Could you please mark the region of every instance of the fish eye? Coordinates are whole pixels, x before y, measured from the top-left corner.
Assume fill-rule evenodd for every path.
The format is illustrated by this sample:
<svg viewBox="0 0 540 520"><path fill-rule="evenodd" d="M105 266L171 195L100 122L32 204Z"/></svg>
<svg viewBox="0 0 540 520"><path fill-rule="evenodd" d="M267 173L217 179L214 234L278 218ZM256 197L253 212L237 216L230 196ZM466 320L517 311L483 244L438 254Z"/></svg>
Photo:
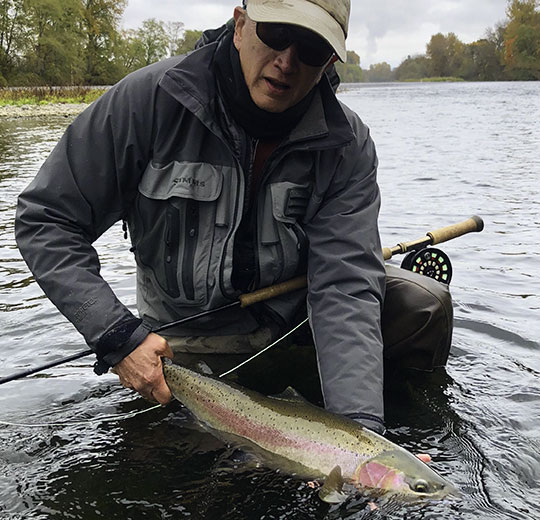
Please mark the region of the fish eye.
<svg viewBox="0 0 540 520"><path fill-rule="evenodd" d="M421 493L428 493L429 491L429 485L426 480L421 479L417 479L414 483L412 487L414 492Z"/></svg>

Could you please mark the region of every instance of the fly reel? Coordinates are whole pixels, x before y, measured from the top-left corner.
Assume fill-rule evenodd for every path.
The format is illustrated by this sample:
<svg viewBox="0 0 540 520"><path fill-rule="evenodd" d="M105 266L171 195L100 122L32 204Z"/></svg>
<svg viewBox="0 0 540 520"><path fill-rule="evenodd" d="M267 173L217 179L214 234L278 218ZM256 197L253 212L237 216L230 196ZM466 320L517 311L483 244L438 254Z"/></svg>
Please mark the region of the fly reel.
<svg viewBox="0 0 540 520"><path fill-rule="evenodd" d="M451 262L447 254L436 248L429 247L419 250L410 252L404 259L400 267L434 279L445 284L449 285L452 277L452 267Z"/></svg>

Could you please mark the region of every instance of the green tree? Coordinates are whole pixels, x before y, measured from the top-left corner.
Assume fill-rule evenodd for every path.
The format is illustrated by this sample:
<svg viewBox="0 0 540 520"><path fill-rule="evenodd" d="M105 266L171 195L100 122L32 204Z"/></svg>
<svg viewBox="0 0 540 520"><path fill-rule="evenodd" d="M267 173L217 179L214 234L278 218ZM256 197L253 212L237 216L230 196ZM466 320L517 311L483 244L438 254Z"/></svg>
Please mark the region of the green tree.
<svg viewBox="0 0 540 520"><path fill-rule="evenodd" d="M347 56L346 63L350 65L353 65L360 66L360 56L354 51L347 51Z"/></svg>
<svg viewBox="0 0 540 520"><path fill-rule="evenodd" d="M183 37L180 41L178 46L176 50L176 54L181 55L186 54L194 49L197 42L201 37L204 31L192 30L186 30Z"/></svg>
<svg viewBox="0 0 540 520"><path fill-rule="evenodd" d="M25 65L18 79L19 82L30 84L68 84L73 82L74 77L78 76L81 66L81 52L82 39L79 27L81 16L81 5L79 0L25 0L24 4L27 27L31 34L30 40L31 48L27 50Z"/></svg>
<svg viewBox="0 0 540 520"><path fill-rule="evenodd" d="M20 54L24 52L27 39L25 28L25 21L23 0L2 0L0 3L0 72L1 82L10 76L20 57Z"/></svg>
<svg viewBox="0 0 540 520"><path fill-rule="evenodd" d="M395 78L399 81L403 81L420 80L429 76L429 61L425 55L417 55L412 57L408 56L394 71Z"/></svg>
<svg viewBox="0 0 540 520"><path fill-rule="evenodd" d="M341 83L359 83L363 81L363 72L360 66L360 57L355 51L348 51L346 63L342 63L339 61L335 63L336 72L338 73Z"/></svg>
<svg viewBox="0 0 540 520"><path fill-rule="evenodd" d="M142 46L143 53L142 58L143 66L156 62L166 57L169 49L169 42L166 31L164 22L154 18L143 21L141 28L137 29L136 36Z"/></svg>
<svg viewBox="0 0 540 520"><path fill-rule="evenodd" d="M481 39L466 46L466 57L461 70L460 77L469 80L491 81L503 79L503 69L500 59L500 54L495 43L487 39Z"/></svg>
<svg viewBox="0 0 540 520"><path fill-rule="evenodd" d="M145 54L145 49L143 43L138 36L137 30L131 29L121 32L118 44L117 43L116 49L115 62L121 75L124 76L144 66L146 61Z"/></svg>
<svg viewBox="0 0 540 520"><path fill-rule="evenodd" d="M493 44L499 57L501 65L503 64L505 47L505 34L507 27L507 23L500 22L493 28L489 28L486 32L485 37L489 42Z"/></svg>
<svg viewBox="0 0 540 520"><path fill-rule="evenodd" d="M339 76L341 83L359 83L363 81L363 72L360 66L337 62L335 64L336 71Z"/></svg>
<svg viewBox="0 0 540 520"><path fill-rule="evenodd" d="M509 21L504 34L505 40L505 64L507 73L511 79L540 79L540 12L539 8L540 4L538 0L510 0L507 9L507 14Z"/></svg>
<svg viewBox="0 0 540 520"><path fill-rule="evenodd" d="M430 77L440 77L459 76L465 59L465 46L457 37L454 33L448 33L446 36L441 33L436 33L431 39L427 46L427 56L429 60L430 72Z"/></svg>
<svg viewBox="0 0 540 520"><path fill-rule="evenodd" d="M113 59L119 44L119 34L118 27L123 13L127 4L127 0L82 0L82 28L85 39L84 58L85 65L84 76L85 82L91 84L103 84L115 82L119 74L118 66Z"/></svg>
<svg viewBox="0 0 540 520"><path fill-rule="evenodd" d="M387 62L381 62L383 63L372 64L367 72L367 78L366 78L368 82L388 82L394 79L391 67Z"/></svg>
<svg viewBox="0 0 540 520"><path fill-rule="evenodd" d="M182 34L184 25L182 22L166 22L164 25L165 32L167 36L168 42L168 56L171 57L179 53L177 50L183 42Z"/></svg>
<svg viewBox="0 0 540 520"><path fill-rule="evenodd" d="M135 30L131 29L122 32L120 40L119 52L116 61L120 68L126 74L164 58L183 53L193 50L196 42L202 35L202 31L185 31L182 35L183 22L165 22L154 19L144 20L141 28Z"/></svg>

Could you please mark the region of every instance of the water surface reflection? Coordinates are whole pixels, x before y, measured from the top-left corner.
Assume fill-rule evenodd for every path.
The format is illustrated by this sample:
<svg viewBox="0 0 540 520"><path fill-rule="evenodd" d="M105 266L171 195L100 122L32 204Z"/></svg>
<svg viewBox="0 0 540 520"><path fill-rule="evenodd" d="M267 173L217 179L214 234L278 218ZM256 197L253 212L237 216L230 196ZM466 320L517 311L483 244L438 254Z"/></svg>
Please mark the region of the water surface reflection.
<svg viewBox="0 0 540 520"><path fill-rule="evenodd" d="M419 504L382 503L380 512L371 512L365 497L355 497L339 508L328 508L303 481L256 465L249 456L222 443L196 425L178 403L117 422L65 423L145 409L150 405L119 387L114 376L94 377L90 358L51 370L42 375L0 387L0 421L27 424L64 424L38 427L0 425L0 516L10 519L87 518L322 519L366 518L519 519L538 519L540 468L540 321L539 251L540 99L539 83L361 85L339 95L369 124L378 147L383 203L380 222L384 245L418 237L427 231L479 213L486 222L485 232L455 240L442 247L454 262L455 335L448 370L394 381L387 390L389 438L410 449L430 453L437 469L463 488L462 501ZM78 334L44 297L27 270L13 241L13 222L16 198L66 128L66 118L0 120L0 324L4 346L0 350L0 376L84 349ZM134 307L134 263L118 226L98 241L104 275L127 306Z"/></svg>

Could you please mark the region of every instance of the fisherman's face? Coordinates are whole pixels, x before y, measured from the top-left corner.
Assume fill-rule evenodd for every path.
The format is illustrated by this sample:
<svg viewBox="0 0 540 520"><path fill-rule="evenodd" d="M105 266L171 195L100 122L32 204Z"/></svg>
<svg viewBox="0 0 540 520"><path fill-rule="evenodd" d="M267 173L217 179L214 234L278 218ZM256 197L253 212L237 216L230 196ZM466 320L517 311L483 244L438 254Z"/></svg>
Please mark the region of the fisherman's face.
<svg viewBox="0 0 540 520"><path fill-rule="evenodd" d="M303 99L320 80L327 66L335 61L333 53L322 66L308 66L299 59L296 42L281 51L275 50L263 43L258 36L256 30L256 23L249 18L245 10L238 7L233 11L236 24L234 39L234 44L239 52L242 69L247 86L254 103L260 108L269 112L280 113L295 105Z"/></svg>

